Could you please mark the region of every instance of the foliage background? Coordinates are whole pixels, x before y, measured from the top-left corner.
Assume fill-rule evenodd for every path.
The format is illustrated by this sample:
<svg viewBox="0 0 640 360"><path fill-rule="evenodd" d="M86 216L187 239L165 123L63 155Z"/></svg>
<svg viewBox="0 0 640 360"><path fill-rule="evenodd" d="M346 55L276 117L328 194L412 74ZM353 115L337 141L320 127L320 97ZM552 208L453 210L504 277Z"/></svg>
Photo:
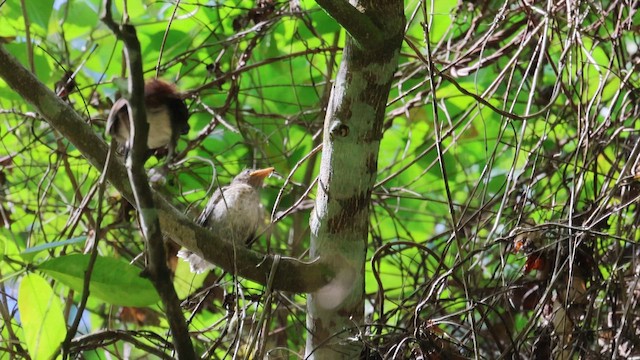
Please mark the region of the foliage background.
<svg viewBox="0 0 640 360"><path fill-rule="evenodd" d="M639 354L637 262L639 175L638 161L638 16L636 3L620 1L585 2L406 1L408 23L401 61L387 111L372 211L367 271L367 314L372 327L358 330L370 356L402 357L445 354L463 357L542 356L541 342L565 343L574 356L630 356ZM179 142L180 156L162 190L187 212L196 215L216 183L225 184L244 167L274 166L282 177L269 179L262 197L272 215L269 229L256 248L304 258L319 154L312 150L320 143L324 112L346 34L312 2L195 1L183 2L129 1L127 10L142 43L146 76L173 80L189 97L191 132ZM37 357L16 307L25 282L54 290L43 302L60 302L64 317L42 326L61 327L73 317L80 294L45 271L32 268L62 255L82 253L87 239L99 238L100 254L141 266L142 241L130 211L113 189L99 202L98 173L0 80L0 211L3 227L0 231L0 305L2 316L2 350L11 355ZM122 46L99 20L100 2L96 0L0 1L0 41L52 89L67 71L74 72L77 86L70 100L100 134L124 68ZM303 352L304 295L279 293L267 312L258 298L265 290L254 283L228 278L213 291L204 310L185 309L199 350L220 357L249 353L254 345L281 357ZM109 332L116 343L73 342L86 358L104 358L106 353L144 358L151 344L159 357L166 347L166 325L157 306L133 311L91 296L78 335L128 329L133 339ZM185 297L212 279L191 275L180 261L174 279L180 297ZM558 304L571 315L570 340L551 325ZM552 269L523 272L540 252L548 256ZM575 283L584 283L584 298L579 303L566 295ZM534 306L516 303L535 292ZM254 326L262 315L267 317L265 329ZM124 285L106 282L106 292ZM133 300L142 295L132 289L126 291ZM47 280L44 286L35 273Z"/></svg>

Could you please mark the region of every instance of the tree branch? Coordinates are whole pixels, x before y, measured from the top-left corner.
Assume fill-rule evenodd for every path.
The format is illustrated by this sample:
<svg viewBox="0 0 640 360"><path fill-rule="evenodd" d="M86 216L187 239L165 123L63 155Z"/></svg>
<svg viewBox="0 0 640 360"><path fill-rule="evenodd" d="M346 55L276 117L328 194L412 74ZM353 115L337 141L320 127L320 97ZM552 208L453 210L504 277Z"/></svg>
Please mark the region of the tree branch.
<svg viewBox="0 0 640 360"><path fill-rule="evenodd" d="M142 231L146 244L147 263L144 274L149 277L157 291L165 308L165 312L173 337L173 343L179 359L195 359L196 355L189 335L188 326L181 309L179 300L171 279L171 274L166 262L166 255L163 238L154 200L144 167L148 154L147 141L149 129L146 113L144 97L144 81L141 50L135 27L129 24L123 24L119 26L114 22L111 12L111 0L105 0L102 20L125 45L125 57L129 72L128 88L129 118L131 132L129 142L131 148L128 154L127 165L128 175L136 202Z"/></svg>
<svg viewBox="0 0 640 360"><path fill-rule="evenodd" d="M138 348L161 359L174 359L161 350L170 347L170 344L166 342L163 338L151 332L141 331L109 330L102 330L94 333L81 336L73 340L71 344L71 352L79 354L101 348L119 341L126 341Z"/></svg>
<svg viewBox="0 0 640 360"><path fill-rule="evenodd" d="M371 18L366 14L361 12L355 7L345 0L316 0L316 3L320 6L344 28L355 41L360 48L368 50L377 50L383 47L384 43L384 37L380 28L374 24Z"/></svg>
<svg viewBox="0 0 640 360"><path fill-rule="evenodd" d="M78 114L74 109L58 97L0 45L0 77L26 101L35 107L45 120L77 148L93 167L101 171L107 158L108 146ZM197 225L174 207L162 195L152 191L162 230L176 242L229 272L265 285L275 256L261 254L240 246L234 250L232 244L217 237L208 230ZM290 258L282 257L273 284L273 289L301 293L310 293L327 284L334 274L329 266L320 261L306 263ZM130 203L135 204L133 193L129 184L126 170L121 161L114 159L106 178Z"/></svg>
<svg viewBox="0 0 640 360"><path fill-rule="evenodd" d="M326 111L323 136L323 151L319 174L314 213L310 220L310 254L333 262L337 274L330 284L307 296L307 341L305 358L317 360L323 359L356 359L362 350L362 343L350 340L355 334L345 329L356 329L366 323L364 311L366 246L369 234L371 196L376 177L386 104L396 70L405 27L402 0L351 0L361 14L340 23L346 28L365 19L375 19L383 45L377 48L363 47L353 35L346 39L341 62L335 79ZM333 5L341 5L340 1L325 1Z"/></svg>

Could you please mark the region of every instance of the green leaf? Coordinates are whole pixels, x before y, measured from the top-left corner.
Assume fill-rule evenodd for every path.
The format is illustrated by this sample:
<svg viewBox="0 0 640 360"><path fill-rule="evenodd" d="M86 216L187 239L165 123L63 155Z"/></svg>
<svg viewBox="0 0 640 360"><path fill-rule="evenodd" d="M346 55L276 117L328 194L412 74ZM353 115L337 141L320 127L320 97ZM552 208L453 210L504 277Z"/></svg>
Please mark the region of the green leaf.
<svg viewBox="0 0 640 360"><path fill-rule="evenodd" d="M158 302L159 298L157 293L149 280L141 277L139 269L123 261L106 257L98 257L95 264L91 278L90 287L90 296L94 296L110 304L124 306L136 306L140 307L154 304ZM78 292L82 292L85 273L89 262L89 255L75 254L51 259L41 264L38 269Z"/></svg>
<svg viewBox="0 0 640 360"><path fill-rule="evenodd" d="M51 67L49 62L45 56L39 51L34 53L34 62L37 76L41 82L48 82L51 76ZM28 44L16 42L4 45L6 49L24 65L28 68L27 45ZM2 92L3 101L6 96L11 98L20 99L12 90L7 92Z"/></svg>
<svg viewBox="0 0 640 360"><path fill-rule="evenodd" d="M69 7L68 10L69 14L65 18L67 22L80 26L85 26L89 27L95 25L99 20L98 13L101 10L89 1L83 0L85 1L76 1L71 5L64 5Z"/></svg>
<svg viewBox="0 0 640 360"><path fill-rule="evenodd" d="M6 252L7 243L10 235L9 230L5 228L0 228L0 257L4 256Z"/></svg>
<svg viewBox="0 0 640 360"><path fill-rule="evenodd" d="M36 1L26 1L27 12L32 23L39 25L43 30L47 31L50 17L53 10L54 0L40 0Z"/></svg>
<svg viewBox="0 0 640 360"><path fill-rule="evenodd" d="M18 300L18 305L20 316L20 320L25 335L27 347L32 359L36 360L52 358L57 352L66 335L66 327L62 309L62 304L59 298L55 294L45 279L36 274L29 274L22 279L19 289Z"/></svg>
<svg viewBox="0 0 640 360"><path fill-rule="evenodd" d="M28 248L21 253L21 255L24 259L28 261L32 259L35 254L42 251L53 248L67 245L71 245L84 242L88 237L84 236L77 237L61 241L47 243L40 245Z"/></svg>
<svg viewBox="0 0 640 360"><path fill-rule="evenodd" d="M340 25L324 11L319 11L311 14L310 16L313 20L313 24L317 32L322 35L331 34L335 33L340 30Z"/></svg>
<svg viewBox="0 0 640 360"><path fill-rule="evenodd" d="M165 31L164 29L148 35L151 42L144 50L144 54L154 54L154 59L156 53L164 42L163 55L168 57L175 56L186 50L188 45L191 43L191 36L184 32L173 30L167 34L166 39L165 38Z"/></svg>

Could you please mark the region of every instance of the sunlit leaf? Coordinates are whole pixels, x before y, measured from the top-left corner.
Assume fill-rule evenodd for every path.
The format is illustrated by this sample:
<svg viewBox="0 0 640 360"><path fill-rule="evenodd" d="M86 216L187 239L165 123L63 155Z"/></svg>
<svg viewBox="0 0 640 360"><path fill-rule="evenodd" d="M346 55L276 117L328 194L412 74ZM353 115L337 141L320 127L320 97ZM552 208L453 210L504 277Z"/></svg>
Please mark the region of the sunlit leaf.
<svg viewBox="0 0 640 360"><path fill-rule="evenodd" d="M149 280L140 277L140 269L120 260L106 257L98 257L92 272L90 287L90 296L94 296L110 304L126 306L146 306L156 303L159 299L157 293ZM82 293L85 273L89 263L89 255L75 254L51 259L39 265L38 269L77 291Z"/></svg>
<svg viewBox="0 0 640 360"><path fill-rule="evenodd" d="M31 22L40 26L43 30L47 30L50 17L53 10L54 0L40 0L36 1L25 1L27 12Z"/></svg>
<svg viewBox="0 0 640 360"><path fill-rule="evenodd" d="M20 319L25 336L28 350L33 360L41 360L50 359L58 350L66 335L66 327L62 309L62 304L59 298L53 291L45 279L36 274L29 274L22 279L19 290L18 299L18 304Z"/></svg>

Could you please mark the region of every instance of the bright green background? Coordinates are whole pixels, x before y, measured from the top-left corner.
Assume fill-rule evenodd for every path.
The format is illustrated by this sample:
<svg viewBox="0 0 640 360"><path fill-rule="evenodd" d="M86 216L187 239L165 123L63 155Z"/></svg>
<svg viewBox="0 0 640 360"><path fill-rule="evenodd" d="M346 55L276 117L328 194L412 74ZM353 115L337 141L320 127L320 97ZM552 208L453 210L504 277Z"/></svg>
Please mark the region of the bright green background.
<svg viewBox="0 0 640 360"><path fill-rule="evenodd" d="M542 18L515 5L503 14L499 5L449 0L425 4L406 0L407 39L421 51L419 55L405 42L388 109L378 163L378 182L373 195L366 283L368 319L381 325L374 334L413 333L414 317L435 324L457 344L471 347L463 333L472 324L481 332L492 326L504 326L510 284L528 278L522 274L525 255L509 253L513 230L543 224L568 224L571 217L585 211L605 218L606 224L571 222L602 233L589 241L601 285L608 283L619 268L600 260L605 254L637 240L637 181L620 170L634 163L628 157L637 135L637 88L640 83L632 60L638 45L637 35L609 17L600 17L583 4L580 42L559 12L547 28L538 26ZM261 23L234 29L234 22L249 15L253 1L184 2L177 8L170 2L128 1L128 13L143 46L144 68L147 78L157 73L186 92L235 71L235 84L229 79L186 100L191 112L191 131L178 143L184 160L169 175L164 190L186 213L197 214L214 178L223 185L244 167L273 166L281 176L268 179L262 198L269 214L288 210L305 192L317 173L320 155L304 158L320 141L324 113L346 35L337 24L311 1L301 1L302 13L291 13L285 1ZM137 275L142 261L126 264L142 252L143 244L135 223L115 190L109 188L101 205L94 194L81 211L82 200L93 193L99 174L0 79L0 203L5 221L0 233L0 278L11 298L24 299L36 285L46 290L32 302L61 301L74 307L80 297L84 242L95 227L97 208L102 207L101 257L82 327L88 333L104 329L143 328L165 336L167 323L128 325L117 316L119 305L145 306L154 303L155 293ZM36 76L51 89L66 71L76 72L77 89L69 100L102 137L108 106L93 106L94 92L104 104L115 99L117 79L123 76L122 46L99 20L100 0L42 1L8 1L0 5L0 37L12 54L28 67L28 47L32 48ZM302 257L308 246L309 206L304 206L271 226L256 249ZM286 294L268 328L280 334L269 338L268 347L282 346L300 354L304 345L304 295ZM196 340L200 353L224 331L222 296L218 293L210 307L192 317L191 330L204 332ZM203 283L204 275L193 276L180 261L174 282L182 299ZM528 346L535 317L517 313L509 330ZM14 317L8 321L25 348L33 355L33 326ZM247 298L239 301L249 317L264 310L248 296L263 293L257 284L240 281ZM453 78L431 77L426 66L425 13L434 67ZM42 326L62 328L57 305ZM300 161L275 210L273 205L286 177ZM494 351L489 338L474 339L485 355ZM527 118L508 118L489 108L486 103L517 116L536 114ZM584 325L593 330L605 325L605 314ZM127 275L117 281L107 273L115 266ZM537 55L544 42L543 63L536 74ZM28 14L31 44L27 44L24 11ZM593 289L593 299L604 299L605 289ZM74 266L53 266L66 256ZM122 342L104 347L112 351L122 351ZM100 350L85 353L88 358L102 358ZM121 19L122 3L117 0L116 20ZM224 352L233 339L227 337L219 349ZM15 301L2 304L15 314ZM314 189L302 205L312 205ZM628 22L636 24L639 16L634 12ZM541 244L552 247L557 237ZM230 125L219 124L211 112ZM482 289L496 289L491 297ZM5 325L1 338L9 338ZM559 95L549 97L555 86Z"/></svg>

